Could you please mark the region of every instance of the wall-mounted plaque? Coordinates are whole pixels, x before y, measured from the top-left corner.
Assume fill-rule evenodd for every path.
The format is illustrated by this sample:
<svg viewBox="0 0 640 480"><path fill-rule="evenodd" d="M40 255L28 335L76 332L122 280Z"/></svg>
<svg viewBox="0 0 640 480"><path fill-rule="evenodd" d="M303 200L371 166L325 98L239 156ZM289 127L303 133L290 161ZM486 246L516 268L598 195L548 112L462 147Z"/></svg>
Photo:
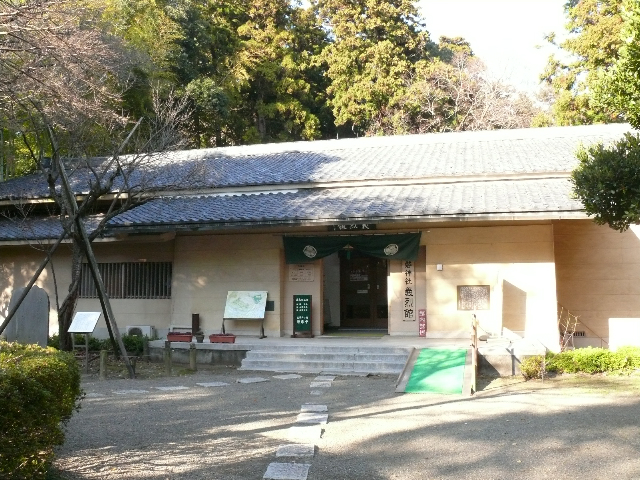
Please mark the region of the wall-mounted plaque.
<svg viewBox="0 0 640 480"><path fill-rule="evenodd" d="M328 231L359 231L376 230L376 224L342 224L340 225L332 225L328 226Z"/></svg>
<svg viewBox="0 0 640 480"><path fill-rule="evenodd" d="M458 310L490 310L490 285L464 285L457 287L458 291Z"/></svg>
<svg viewBox="0 0 640 480"><path fill-rule="evenodd" d="M314 269L313 265L307 264L290 264L289 267L289 281L294 282L314 282Z"/></svg>

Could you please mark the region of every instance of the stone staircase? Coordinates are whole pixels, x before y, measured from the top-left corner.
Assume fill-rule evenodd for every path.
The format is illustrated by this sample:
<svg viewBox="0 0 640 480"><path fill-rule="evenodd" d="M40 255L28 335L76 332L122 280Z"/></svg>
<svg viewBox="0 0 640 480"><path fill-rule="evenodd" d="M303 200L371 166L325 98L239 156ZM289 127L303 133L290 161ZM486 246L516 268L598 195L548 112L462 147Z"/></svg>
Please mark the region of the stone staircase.
<svg viewBox="0 0 640 480"><path fill-rule="evenodd" d="M239 369L247 370L302 373L367 374L400 374L413 348L396 347L362 346L358 347L340 346L280 346L258 347L248 351Z"/></svg>

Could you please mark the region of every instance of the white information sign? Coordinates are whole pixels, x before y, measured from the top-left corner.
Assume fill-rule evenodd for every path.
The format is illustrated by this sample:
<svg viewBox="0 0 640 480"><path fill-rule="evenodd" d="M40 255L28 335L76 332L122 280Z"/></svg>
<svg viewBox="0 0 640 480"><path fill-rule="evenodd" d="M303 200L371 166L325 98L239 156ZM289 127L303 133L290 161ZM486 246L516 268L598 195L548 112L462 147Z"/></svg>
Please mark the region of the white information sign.
<svg viewBox="0 0 640 480"><path fill-rule="evenodd" d="M294 282L314 282L314 269L313 265L305 264L295 264L289 266L289 281Z"/></svg>
<svg viewBox="0 0 640 480"><path fill-rule="evenodd" d="M229 291L227 296L224 313L224 319L264 319L267 297L267 291Z"/></svg>
<svg viewBox="0 0 640 480"><path fill-rule="evenodd" d="M93 332L99 319L102 314L101 312L76 312L73 319L68 331L70 333L76 333L87 334Z"/></svg>

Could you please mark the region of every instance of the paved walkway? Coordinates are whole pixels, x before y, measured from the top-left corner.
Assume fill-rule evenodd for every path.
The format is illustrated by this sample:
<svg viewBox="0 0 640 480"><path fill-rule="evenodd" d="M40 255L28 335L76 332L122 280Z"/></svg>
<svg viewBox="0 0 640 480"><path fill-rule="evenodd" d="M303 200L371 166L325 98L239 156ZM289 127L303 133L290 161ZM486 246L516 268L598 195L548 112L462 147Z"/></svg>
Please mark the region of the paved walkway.
<svg viewBox="0 0 640 480"><path fill-rule="evenodd" d="M371 480L382 479L632 479L640 478L640 399L635 395L579 390L532 383L482 392L473 398L448 395L394 394L395 376L358 377L270 374L237 371L231 368L218 368L189 376L142 380L111 380L104 382L85 382L86 397L81 410L68 424L67 443L59 450L57 464L70 479L319 479Z"/></svg>

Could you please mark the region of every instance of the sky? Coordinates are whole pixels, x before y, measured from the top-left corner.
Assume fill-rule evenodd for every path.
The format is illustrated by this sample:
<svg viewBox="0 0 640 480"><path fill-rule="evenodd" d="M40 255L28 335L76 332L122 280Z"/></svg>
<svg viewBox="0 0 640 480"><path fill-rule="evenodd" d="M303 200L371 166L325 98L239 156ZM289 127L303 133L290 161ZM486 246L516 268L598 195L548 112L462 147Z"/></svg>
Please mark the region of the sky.
<svg viewBox="0 0 640 480"><path fill-rule="evenodd" d="M491 75L528 92L535 92L539 85L538 75L543 71L548 57L554 50L544 39L545 34L556 32L559 38L563 39L565 19L563 7L566 0L419 0L418 3L433 41L437 41L440 36L462 36L469 42L476 56L483 60Z"/></svg>

